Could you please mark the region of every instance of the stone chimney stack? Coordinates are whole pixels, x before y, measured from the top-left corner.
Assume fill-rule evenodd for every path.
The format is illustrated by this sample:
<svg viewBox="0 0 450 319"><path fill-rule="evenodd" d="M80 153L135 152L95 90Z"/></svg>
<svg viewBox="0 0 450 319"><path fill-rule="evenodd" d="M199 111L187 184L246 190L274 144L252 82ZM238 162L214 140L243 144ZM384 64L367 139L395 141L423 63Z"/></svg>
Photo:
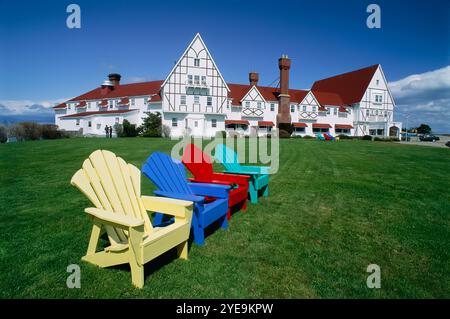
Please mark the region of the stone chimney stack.
<svg viewBox="0 0 450 319"><path fill-rule="evenodd" d="M258 84L259 78L259 74L256 72L250 72L249 75L249 82L251 86L257 86Z"/></svg>
<svg viewBox="0 0 450 319"><path fill-rule="evenodd" d="M117 73L112 73L108 75L109 81L114 85L112 86L116 86L120 85L121 75Z"/></svg>
<svg viewBox="0 0 450 319"><path fill-rule="evenodd" d="M278 61L280 72L280 93L278 97L279 104L277 118L277 127L279 127L279 124L286 124L291 123L290 109L289 81L289 72L291 64L291 60L289 59L287 55L283 55Z"/></svg>

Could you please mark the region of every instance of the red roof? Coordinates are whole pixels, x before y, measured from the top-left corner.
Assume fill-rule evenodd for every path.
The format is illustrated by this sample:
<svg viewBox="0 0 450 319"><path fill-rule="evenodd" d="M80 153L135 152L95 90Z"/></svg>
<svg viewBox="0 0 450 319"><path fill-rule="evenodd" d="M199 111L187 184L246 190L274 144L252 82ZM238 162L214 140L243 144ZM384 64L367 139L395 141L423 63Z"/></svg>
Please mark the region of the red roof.
<svg viewBox="0 0 450 319"><path fill-rule="evenodd" d="M249 125L249 121L245 120L225 120L225 124L227 125L232 124L234 124Z"/></svg>
<svg viewBox="0 0 450 319"><path fill-rule="evenodd" d="M293 127L297 127L304 128L308 126L306 123L299 122L296 122L292 123Z"/></svg>
<svg viewBox="0 0 450 319"><path fill-rule="evenodd" d="M103 111L83 112L79 113L63 116L60 118L73 118L84 117L94 115L109 115L126 113L134 111L136 111L136 109L132 109L128 110L121 110L107 111Z"/></svg>
<svg viewBox="0 0 450 319"><path fill-rule="evenodd" d="M58 105L52 108L56 109L62 109L67 107L66 103L62 103Z"/></svg>
<svg viewBox="0 0 450 319"><path fill-rule="evenodd" d="M230 90L229 96L232 100L232 105L240 105L243 98L249 92L253 85L235 84L229 83L228 86ZM279 96L280 92L279 88L263 86L258 86L256 87L266 101L270 102L271 101L277 101ZM294 102L300 103L309 91L301 90L288 90L291 97L291 101Z"/></svg>
<svg viewBox="0 0 450 319"><path fill-rule="evenodd" d="M321 106L330 105L338 106L342 106L345 104L344 103L341 98L338 94L334 93L319 91L312 91L318 102Z"/></svg>
<svg viewBox="0 0 450 319"><path fill-rule="evenodd" d="M83 108L81 107L86 107L86 101L81 101L76 107Z"/></svg>
<svg viewBox="0 0 450 319"><path fill-rule="evenodd" d="M274 125L275 124L271 121L258 121L258 126L262 126L273 127Z"/></svg>
<svg viewBox="0 0 450 319"><path fill-rule="evenodd" d="M129 98L122 98L118 103L118 104L123 105L125 105L129 103Z"/></svg>
<svg viewBox="0 0 450 319"><path fill-rule="evenodd" d="M335 128L338 129L353 129L353 126L352 125L342 124L335 124Z"/></svg>
<svg viewBox="0 0 450 319"><path fill-rule="evenodd" d="M339 94L345 104L351 104L360 102L372 78L379 66L378 64L358 70L342 74L332 77L317 81L313 84L312 91L321 91Z"/></svg>
<svg viewBox="0 0 450 319"><path fill-rule="evenodd" d="M328 124L322 123L324 124L320 123L314 123L312 124L313 128L331 128L332 126Z"/></svg>

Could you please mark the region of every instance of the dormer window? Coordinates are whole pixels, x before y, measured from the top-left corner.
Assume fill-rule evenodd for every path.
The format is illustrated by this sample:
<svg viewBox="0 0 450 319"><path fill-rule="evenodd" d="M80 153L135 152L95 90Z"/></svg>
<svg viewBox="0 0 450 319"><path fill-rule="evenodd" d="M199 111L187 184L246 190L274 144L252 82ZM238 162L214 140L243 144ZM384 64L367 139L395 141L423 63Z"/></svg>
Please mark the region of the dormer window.
<svg viewBox="0 0 450 319"><path fill-rule="evenodd" d="M194 77L194 83L197 85L201 84L200 83L200 76L196 75Z"/></svg>
<svg viewBox="0 0 450 319"><path fill-rule="evenodd" d="M148 102L148 97L144 97L144 104L146 105Z"/></svg>
<svg viewBox="0 0 450 319"><path fill-rule="evenodd" d="M294 113L295 111L295 105L291 105L290 108L291 113Z"/></svg>
<svg viewBox="0 0 450 319"><path fill-rule="evenodd" d="M261 102L257 102L257 108L260 109L261 109Z"/></svg>
<svg viewBox="0 0 450 319"><path fill-rule="evenodd" d="M272 103L270 105L270 111L273 112L275 111L275 105L276 104Z"/></svg>
<svg viewBox="0 0 450 319"><path fill-rule="evenodd" d="M135 104L135 99L133 98L129 100L131 101L130 102L131 106L134 106Z"/></svg>
<svg viewBox="0 0 450 319"><path fill-rule="evenodd" d="M333 113L335 115L337 115L338 109L339 108L334 108Z"/></svg>
<svg viewBox="0 0 450 319"><path fill-rule="evenodd" d="M109 103L109 108L113 108L114 106L114 100L110 100Z"/></svg>
<svg viewBox="0 0 450 319"><path fill-rule="evenodd" d="M195 67L199 67L200 65L200 59L196 58L194 60L194 65Z"/></svg>
<svg viewBox="0 0 450 319"><path fill-rule="evenodd" d="M250 102L248 101L245 102L245 107L249 108L250 106Z"/></svg>

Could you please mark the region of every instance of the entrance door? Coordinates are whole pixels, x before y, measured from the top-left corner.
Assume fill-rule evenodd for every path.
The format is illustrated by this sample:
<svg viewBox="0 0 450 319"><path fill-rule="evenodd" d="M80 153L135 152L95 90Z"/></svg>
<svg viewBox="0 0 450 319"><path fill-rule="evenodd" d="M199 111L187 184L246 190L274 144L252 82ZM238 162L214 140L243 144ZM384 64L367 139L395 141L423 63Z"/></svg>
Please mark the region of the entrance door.
<svg viewBox="0 0 450 319"><path fill-rule="evenodd" d="M187 119L189 129L190 133L191 136L195 136L195 137L199 136L203 136L203 119Z"/></svg>

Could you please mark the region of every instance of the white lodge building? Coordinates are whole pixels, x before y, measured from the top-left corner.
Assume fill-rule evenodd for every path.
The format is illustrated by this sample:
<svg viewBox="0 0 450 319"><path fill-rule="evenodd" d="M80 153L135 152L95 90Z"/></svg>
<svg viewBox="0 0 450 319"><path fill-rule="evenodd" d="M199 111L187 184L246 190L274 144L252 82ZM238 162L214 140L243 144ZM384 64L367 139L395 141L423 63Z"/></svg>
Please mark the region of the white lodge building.
<svg viewBox="0 0 450 319"><path fill-rule="evenodd" d="M258 85L258 73L252 72L249 75L250 84L232 84L225 81L200 35L197 34L182 55L165 80L127 84L120 84L120 74L110 74L109 79L97 88L54 107L55 113L55 124L62 129L70 131L82 131L84 135L105 135L105 126L112 126L126 119L133 124L140 125L147 112L161 112L163 124L170 127L171 135L213 136L219 131L236 132L232 134L248 135L253 134L264 135L276 126L278 112L293 123L295 135L313 135L320 132L327 132L333 135L343 134L355 136L369 135L378 136L399 136L401 123L394 122L394 103L380 64L314 82L311 90L297 90L289 88L289 77L290 61L286 55L279 58L280 78L280 87L266 87Z"/></svg>

